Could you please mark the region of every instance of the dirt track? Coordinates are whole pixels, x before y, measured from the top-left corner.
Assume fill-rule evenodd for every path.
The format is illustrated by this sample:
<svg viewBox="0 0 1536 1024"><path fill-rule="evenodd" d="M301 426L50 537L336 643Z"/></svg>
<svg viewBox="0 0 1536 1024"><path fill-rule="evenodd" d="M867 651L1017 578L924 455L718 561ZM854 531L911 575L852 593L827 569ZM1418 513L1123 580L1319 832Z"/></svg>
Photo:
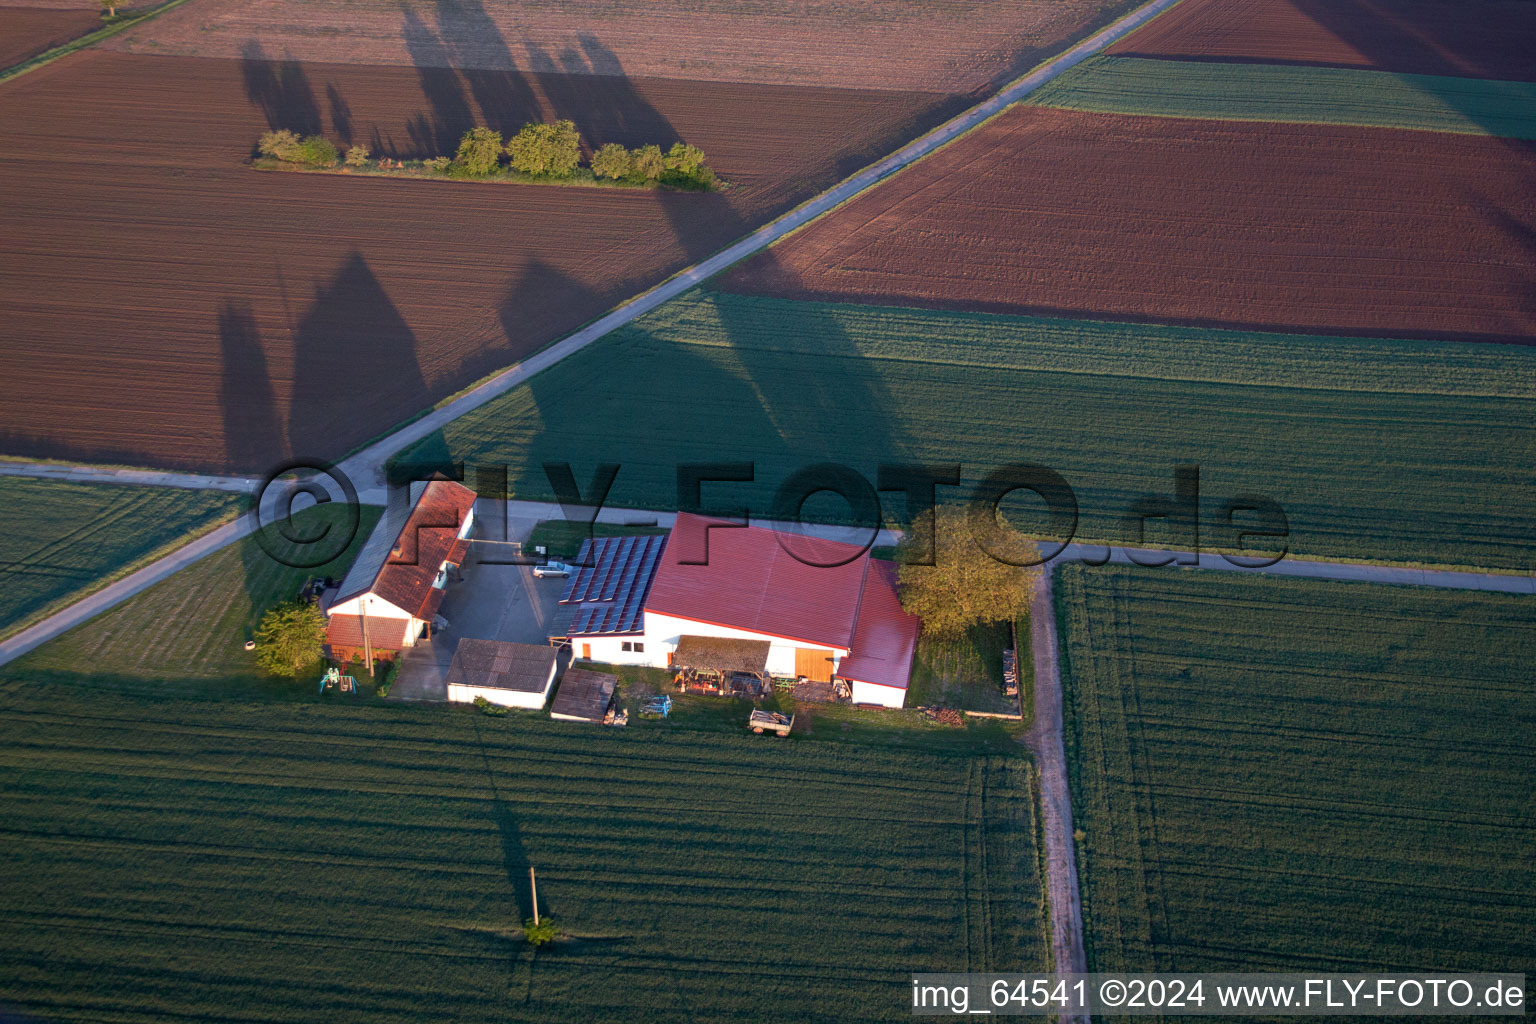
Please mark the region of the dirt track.
<svg viewBox="0 0 1536 1024"><path fill-rule="evenodd" d="M1182 59L1314 64L1409 73L1536 81L1536 6L1524 0L1303 0L1186 0L1176 9L1106 51L1112 54Z"/></svg>
<svg viewBox="0 0 1536 1024"><path fill-rule="evenodd" d="M1535 336L1536 145L1491 138L1393 130L1144 118L1018 107L723 277L723 288L793 297L1345 334L1530 342Z"/></svg>
<svg viewBox="0 0 1536 1024"><path fill-rule="evenodd" d="M0 304L9 369L0 382L0 450L16 455L203 470L262 472L291 451L333 457L559 336L737 237L902 141L955 103L935 95L556 76L458 75L452 71L145 57L91 51L10 82L0 94ZM412 156L447 148L477 119L506 129L549 113L575 117L591 141L698 143L735 188L715 195L345 178L256 172L242 166L258 134L272 124L373 144L380 151Z"/></svg>
<svg viewBox="0 0 1536 1024"><path fill-rule="evenodd" d="M725 0L703 4L693 0L408 0L398 4L358 4L324 0L198 0L108 44L128 52L238 58L253 44L272 54L304 61L598 74L823 87L968 92L1022 72L1070 39L1136 5L1134 0L1027 0L1010 3L975 0Z"/></svg>
<svg viewBox="0 0 1536 1024"><path fill-rule="evenodd" d="M100 11L92 9L57 9L10 6L0 6L0 69L9 67L100 27L102 23Z"/></svg>

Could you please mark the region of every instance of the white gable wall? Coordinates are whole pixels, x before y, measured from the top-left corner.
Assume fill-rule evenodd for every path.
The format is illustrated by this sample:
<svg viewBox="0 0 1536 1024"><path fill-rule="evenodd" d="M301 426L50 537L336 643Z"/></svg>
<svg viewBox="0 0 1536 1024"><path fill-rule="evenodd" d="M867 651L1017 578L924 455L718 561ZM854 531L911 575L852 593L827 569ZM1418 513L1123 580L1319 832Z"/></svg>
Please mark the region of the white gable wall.
<svg viewBox="0 0 1536 1024"><path fill-rule="evenodd" d="M874 704L894 708L900 708L904 706L907 691L901 688L865 682L851 681L852 703Z"/></svg>

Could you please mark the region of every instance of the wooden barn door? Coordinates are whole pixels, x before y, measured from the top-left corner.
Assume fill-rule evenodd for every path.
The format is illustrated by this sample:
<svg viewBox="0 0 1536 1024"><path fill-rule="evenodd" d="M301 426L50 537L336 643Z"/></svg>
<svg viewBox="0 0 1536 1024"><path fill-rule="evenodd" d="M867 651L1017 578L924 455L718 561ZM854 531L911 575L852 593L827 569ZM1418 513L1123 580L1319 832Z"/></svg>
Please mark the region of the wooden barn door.
<svg viewBox="0 0 1536 1024"><path fill-rule="evenodd" d="M796 648L796 674L816 682L830 682L832 677L833 656L830 650Z"/></svg>

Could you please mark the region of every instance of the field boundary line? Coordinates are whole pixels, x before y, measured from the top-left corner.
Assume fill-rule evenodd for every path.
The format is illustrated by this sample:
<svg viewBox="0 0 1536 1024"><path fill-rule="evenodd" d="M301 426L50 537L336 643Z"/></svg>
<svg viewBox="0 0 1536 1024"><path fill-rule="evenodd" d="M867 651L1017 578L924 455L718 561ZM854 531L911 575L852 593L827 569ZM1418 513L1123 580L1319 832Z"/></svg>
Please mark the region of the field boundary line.
<svg viewBox="0 0 1536 1024"><path fill-rule="evenodd" d="M254 494L260 482L255 478L232 476L195 474L145 469L109 468L67 463L22 462L0 461L0 476L72 482L164 487L197 490L214 490Z"/></svg>
<svg viewBox="0 0 1536 1024"><path fill-rule="evenodd" d="M188 0L166 0L168 1L138 15L123 18L9 67L0 70L0 83L6 82L38 69L152 19L165 12L183 4Z"/></svg>

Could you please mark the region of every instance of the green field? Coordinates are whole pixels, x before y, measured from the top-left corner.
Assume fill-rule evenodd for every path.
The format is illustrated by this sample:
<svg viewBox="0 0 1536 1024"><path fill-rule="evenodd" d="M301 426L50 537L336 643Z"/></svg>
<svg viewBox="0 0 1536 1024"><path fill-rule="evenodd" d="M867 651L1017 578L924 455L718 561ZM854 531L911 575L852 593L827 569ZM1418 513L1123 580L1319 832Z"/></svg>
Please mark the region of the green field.
<svg viewBox="0 0 1536 1024"><path fill-rule="evenodd" d="M1228 120L1370 126L1536 139L1536 83L1390 73L1368 70L1107 57L1090 58L1032 93L1025 102L1035 105L1107 113Z"/></svg>
<svg viewBox="0 0 1536 1024"><path fill-rule="evenodd" d="M507 465L516 498L552 499L542 463L568 460L584 488L597 461L622 465L607 504L620 507L677 508L676 467L681 462L753 461L754 483L705 485L706 504L769 510L774 491L794 470L825 461L846 463L872 479L880 462L960 463L967 482L1010 462L1040 462L1068 478L1081 508L1080 538L1122 541L1124 512L1143 494L1172 494L1174 465L1199 463L1209 547L1222 501L1247 492L1279 501L1290 519L1292 555L1525 570L1536 567L1536 359L1531 347L1298 336L792 301L699 291L674 301L455 422L405 455L401 463L438 467L445 461Z"/></svg>
<svg viewBox="0 0 1536 1024"><path fill-rule="evenodd" d="M0 636L4 636L97 589L236 513L243 499L232 493L0 477L0 519L5 526L0 532Z"/></svg>
<svg viewBox="0 0 1536 1024"><path fill-rule="evenodd" d="M1037 970L1047 967L1028 760L952 758L794 739L604 729L516 714L492 719L469 708L161 699L26 681L0 683L0 784L7 795L0 914L0 993L9 1011L53 1020L432 1021L905 1021L911 970ZM522 941L518 925L530 911L526 867L536 865L540 908L568 938L536 954Z"/></svg>
<svg viewBox="0 0 1536 1024"><path fill-rule="evenodd" d="M361 510L360 527L348 550L329 564L312 569L295 569L277 562L251 537L209 556L111 610L53 640L0 671L2 676L83 680L95 688L119 688L197 696L257 689L270 694L314 695L308 684L298 689L291 680L266 677L256 665L255 655L242 649L264 610L281 601L292 600L310 575L342 577L383 509L365 506ZM306 524L320 516L340 524L345 518L336 505L301 513Z"/></svg>
<svg viewBox="0 0 1536 1024"><path fill-rule="evenodd" d="M1529 666L1536 660L1536 598L1168 570L1070 569L1057 574L1074 814L1086 838L1079 846L1090 970L1528 971L1536 956L1536 812L1536 695Z"/></svg>

